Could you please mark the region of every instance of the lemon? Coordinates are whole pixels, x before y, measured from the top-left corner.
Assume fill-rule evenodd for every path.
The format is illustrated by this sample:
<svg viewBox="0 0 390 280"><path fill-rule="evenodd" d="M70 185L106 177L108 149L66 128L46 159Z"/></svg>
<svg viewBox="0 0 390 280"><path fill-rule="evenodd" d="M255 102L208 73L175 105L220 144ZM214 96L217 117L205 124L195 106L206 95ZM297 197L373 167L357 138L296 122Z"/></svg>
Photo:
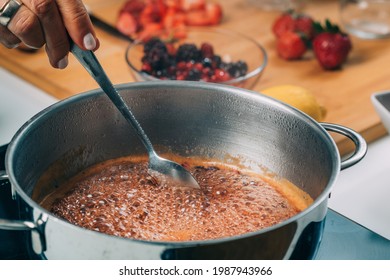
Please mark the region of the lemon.
<svg viewBox="0 0 390 280"><path fill-rule="evenodd" d="M310 116L317 121L321 121L325 118L326 114L326 108L320 105L313 93L305 88L298 86L286 84L287 85L280 85L267 88L260 92L266 95L272 97L278 100L288 104L305 113Z"/></svg>

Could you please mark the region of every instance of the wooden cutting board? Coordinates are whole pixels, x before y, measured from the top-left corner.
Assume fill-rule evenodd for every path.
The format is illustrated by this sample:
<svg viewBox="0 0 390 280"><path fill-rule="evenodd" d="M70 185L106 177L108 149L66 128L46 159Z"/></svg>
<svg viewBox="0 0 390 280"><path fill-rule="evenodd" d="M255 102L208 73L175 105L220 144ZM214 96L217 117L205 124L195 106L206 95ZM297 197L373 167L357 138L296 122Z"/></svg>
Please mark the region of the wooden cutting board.
<svg viewBox="0 0 390 280"><path fill-rule="evenodd" d="M390 61L390 40L364 40L353 38L353 50L346 65L340 71L324 71L313 57L297 61L286 61L279 58L275 50L275 40L271 32L271 25L280 12L263 11L253 6L245 0L220 1L224 11L224 16L221 27L241 32L253 38L263 45L268 52L269 62L261 79L253 90L259 91L270 86L289 83L302 86L312 91L318 99L327 109L328 113L325 121L344 125L361 133L365 139L369 142L383 136L386 132L370 101L370 97L374 92L390 90L390 82L389 73L386 62ZM69 66L64 71L51 68L43 49L33 53L27 53L16 50L9 50L0 46L0 65L59 99L98 87L88 75L78 62L71 56ZM96 53L107 73L115 84L133 82L132 77L124 59L125 51L128 42L114 37L101 30L96 30L102 46ZM309 0L303 10L318 20L323 21L328 18L335 22L339 22L338 0ZM95 14L114 25L118 11L125 0L85 0L85 2ZM338 135L333 135L343 155L351 149L350 141ZM233 43L240 47L239 41Z"/></svg>

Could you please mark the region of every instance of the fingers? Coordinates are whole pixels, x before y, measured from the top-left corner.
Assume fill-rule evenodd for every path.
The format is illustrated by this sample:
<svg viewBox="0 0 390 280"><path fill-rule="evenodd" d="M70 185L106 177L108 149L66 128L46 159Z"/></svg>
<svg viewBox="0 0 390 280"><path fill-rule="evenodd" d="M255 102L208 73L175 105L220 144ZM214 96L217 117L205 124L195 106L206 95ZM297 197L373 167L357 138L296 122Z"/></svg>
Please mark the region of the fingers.
<svg viewBox="0 0 390 280"><path fill-rule="evenodd" d="M99 42L96 37L96 35L91 22L89 16L85 7L80 0L73 1L65 0L57 0L57 4L63 20L65 26L67 30L69 35L75 43L79 46L84 49L91 50L96 50L99 46Z"/></svg>
<svg viewBox="0 0 390 280"><path fill-rule="evenodd" d="M21 42L19 38L10 32L7 28L7 26L14 15L18 10L19 9L18 4L14 5L11 5L9 1L5 0L0 0L0 43L4 45L5 47L9 48L13 48L17 47L20 43Z"/></svg>
<svg viewBox="0 0 390 280"><path fill-rule="evenodd" d="M52 66L61 69L67 67L67 57L69 50L69 44L66 30L64 25L62 21L61 15L58 9L56 2L52 0L23 0L24 5L34 14L36 15L39 20L42 29L44 40L46 44L45 48L50 62Z"/></svg>
<svg viewBox="0 0 390 280"><path fill-rule="evenodd" d="M20 38L19 42L23 41L24 44L33 48L39 48L43 46L45 42L44 36L40 24L38 17L30 10L26 7L23 4L11 20L8 25L8 29L15 37Z"/></svg>
<svg viewBox="0 0 390 280"><path fill-rule="evenodd" d="M0 26L0 43L4 45L6 47L11 49L12 48L16 48L21 43L20 39L13 34L6 28L2 26Z"/></svg>
<svg viewBox="0 0 390 280"><path fill-rule="evenodd" d="M69 37L78 45L83 49L96 50L99 46L99 42L96 37L93 27L87 12L81 0L18 0L23 4L12 18L7 27L0 26L0 42L4 45L10 48L22 42L29 47L39 48L44 45L51 65L56 68L64 69L68 64L69 42ZM3 4L4 0L0 0L0 4Z"/></svg>

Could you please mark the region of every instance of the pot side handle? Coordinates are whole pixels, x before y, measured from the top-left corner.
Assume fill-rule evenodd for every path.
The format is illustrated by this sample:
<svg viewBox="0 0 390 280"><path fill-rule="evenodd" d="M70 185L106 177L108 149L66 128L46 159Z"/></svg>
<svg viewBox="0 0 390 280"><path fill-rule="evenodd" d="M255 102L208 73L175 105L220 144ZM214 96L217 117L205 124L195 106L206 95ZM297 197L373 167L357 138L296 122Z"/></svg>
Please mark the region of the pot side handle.
<svg viewBox="0 0 390 280"><path fill-rule="evenodd" d="M0 229L3 230L35 230L36 228L35 224L31 222L27 221L20 221L14 220L16 221L3 219L0 218ZM0 171L0 187L9 183L8 180L8 176L6 172L1 170Z"/></svg>
<svg viewBox="0 0 390 280"><path fill-rule="evenodd" d="M360 161L362 159L363 159L367 152L367 144L365 140L360 134L353 130L349 128L340 125L328 123L320 123L320 125L328 131L336 132L345 136L351 140L352 140L355 146L355 150L352 154L351 156L346 159L341 161L341 170L345 169L354 165Z"/></svg>
<svg viewBox="0 0 390 280"><path fill-rule="evenodd" d="M0 170L0 187L2 187L2 186L7 184L8 182L8 177L7 173L3 170Z"/></svg>
<svg viewBox="0 0 390 280"><path fill-rule="evenodd" d="M25 231L30 231L31 233L32 246L35 253L39 254L43 253L46 249L46 241L44 233L44 229L48 218L46 214L41 214L36 222L19 220L14 220L4 219L0 218L0 230ZM0 170L0 187L8 183L8 176L5 171Z"/></svg>

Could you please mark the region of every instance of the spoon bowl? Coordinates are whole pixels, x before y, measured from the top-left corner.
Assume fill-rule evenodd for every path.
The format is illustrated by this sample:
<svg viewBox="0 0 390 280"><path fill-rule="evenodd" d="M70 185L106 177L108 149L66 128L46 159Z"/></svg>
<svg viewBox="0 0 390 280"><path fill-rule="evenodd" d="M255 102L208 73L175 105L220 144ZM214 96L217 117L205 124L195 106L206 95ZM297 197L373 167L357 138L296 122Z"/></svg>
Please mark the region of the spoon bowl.
<svg viewBox="0 0 390 280"><path fill-rule="evenodd" d="M123 99L115 88L106 74L94 53L91 51L83 50L76 45L75 43L71 42L71 51L77 59L94 79L114 104L135 130L139 138L147 150L149 158L149 169L157 172L161 176L170 181L176 182L175 186L196 188L200 189L199 185L189 171L179 164L173 161L160 157L155 151L151 142L139 123Z"/></svg>

